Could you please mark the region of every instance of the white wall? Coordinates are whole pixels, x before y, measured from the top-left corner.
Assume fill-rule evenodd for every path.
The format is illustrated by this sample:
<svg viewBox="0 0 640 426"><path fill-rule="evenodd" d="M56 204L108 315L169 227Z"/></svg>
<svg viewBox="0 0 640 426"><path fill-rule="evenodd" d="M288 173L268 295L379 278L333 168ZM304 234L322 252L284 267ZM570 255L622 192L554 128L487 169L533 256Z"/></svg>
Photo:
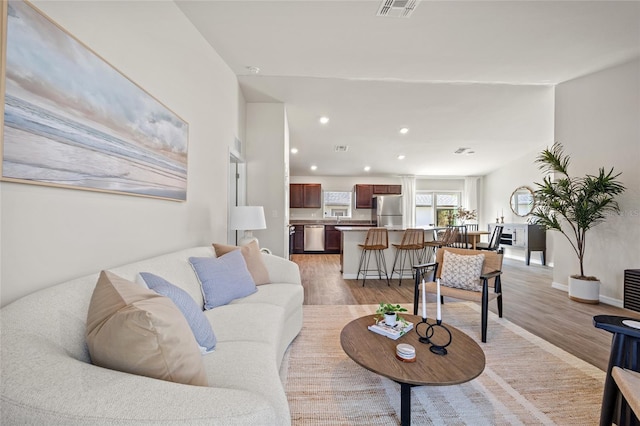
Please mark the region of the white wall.
<svg viewBox="0 0 640 426"><path fill-rule="evenodd" d="M247 170L247 205L259 205L264 207L267 229L252 232L258 239L261 247L269 248L273 254L284 257L288 250L288 183L286 179L288 175L288 163L285 159L289 152L288 131L285 106L281 103L246 103L246 130L247 146L246 150Z"/></svg>
<svg viewBox="0 0 640 426"><path fill-rule="evenodd" d="M601 281L601 299L610 303L623 298L623 270L640 268L640 170L638 166L640 157L640 59L630 63L615 67L558 85L556 89L556 123L555 130L556 140L563 144L566 152L571 156L570 172L574 175L596 174L601 166L608 170L613 166L617 172L622 172L620 179L628 189L618 200L622 211L620 216L614 216L587 232L587 246L585 256L585 274L598 277ZM579 273L577 258L563 238L559 234L554 239L556 246L555 255L554 282L566 286L568 275Z"/></svg>
<svg viewBox="0 0 640 426"><path fill-rule="evenodd" d="M183 203L138 197L2 182L0 186L2 267L0 286L0 303L4 305L21 296L62 281L110 267L189 246L207 245L214 241L226 241L228 158L228 147L241 130L238 120L239 99L237 79L233 73L172 2L117 2L107 1L85 2L60 2L38 1L34 4L131 79L158 99L189 123L188 200Z"/></svg>
<svg viewBox="0 0 640 426"><path fill-rule="evenodd" d="M481 226L485 230L488 222L496 222L496 217L504 216L504 223L527 223L527 218L520 217L514 214L510 208L510 196L517 187L527 186L534 190L536 189L535 182L542 182L543 175L534 161L540 152L553 142L551 135L548 141L539 145L518 159L483 177L481 190L482 208L480 215L482 219ZM553 237L547 232L547 243L546 260L547 264L554 264ZM525 251L506 247L504 256L520 259L525 259ZM539 255L535 252L531 257L531 262L539 263Z"/></svg>

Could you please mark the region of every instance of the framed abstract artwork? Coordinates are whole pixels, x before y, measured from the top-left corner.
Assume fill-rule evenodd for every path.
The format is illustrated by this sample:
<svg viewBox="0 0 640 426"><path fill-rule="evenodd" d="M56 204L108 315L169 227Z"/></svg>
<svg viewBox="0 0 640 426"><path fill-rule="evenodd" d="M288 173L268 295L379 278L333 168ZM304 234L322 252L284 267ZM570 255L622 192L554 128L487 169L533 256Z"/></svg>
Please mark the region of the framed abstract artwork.
<svg viewBox="0 0 640 426"><path fill-rule="evenodd" d="M173 112L25 0L3 2L2 81L0 85L3 103L2 144L2 180L7 181L127 194L181 201L185 201L187 192L188 124Z"/></svg>

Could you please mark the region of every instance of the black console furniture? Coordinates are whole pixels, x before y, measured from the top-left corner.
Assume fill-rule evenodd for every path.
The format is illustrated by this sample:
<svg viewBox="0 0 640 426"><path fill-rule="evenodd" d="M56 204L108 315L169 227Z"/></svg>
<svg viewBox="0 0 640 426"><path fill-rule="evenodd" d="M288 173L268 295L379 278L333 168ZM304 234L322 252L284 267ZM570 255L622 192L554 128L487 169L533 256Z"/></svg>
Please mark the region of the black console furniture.
<svg viewBox="0 0 640 426"><path fill-rule="evenodd" d="M541 251L541 261L542 265L546 265L546 232L544 228L536 224L518 223L503 223L505 224L489 223L489 232L492 233L495 226L500 225L504 226L500 242L501 247L508 247L525 250L526 265L530 264L531 251Z"/></svg>

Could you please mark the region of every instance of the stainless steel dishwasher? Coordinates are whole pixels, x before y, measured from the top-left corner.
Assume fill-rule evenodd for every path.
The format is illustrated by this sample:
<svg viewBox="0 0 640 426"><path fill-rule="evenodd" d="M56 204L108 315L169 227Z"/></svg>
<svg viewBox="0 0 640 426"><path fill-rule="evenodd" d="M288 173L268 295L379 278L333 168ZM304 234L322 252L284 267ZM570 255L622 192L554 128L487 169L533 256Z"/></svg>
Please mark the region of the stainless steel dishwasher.
<svg viewBox="0 0 640 426"><path fill-rule="evenodd" d="M304 251L324 251L324 225L304 225Z"/></svg>

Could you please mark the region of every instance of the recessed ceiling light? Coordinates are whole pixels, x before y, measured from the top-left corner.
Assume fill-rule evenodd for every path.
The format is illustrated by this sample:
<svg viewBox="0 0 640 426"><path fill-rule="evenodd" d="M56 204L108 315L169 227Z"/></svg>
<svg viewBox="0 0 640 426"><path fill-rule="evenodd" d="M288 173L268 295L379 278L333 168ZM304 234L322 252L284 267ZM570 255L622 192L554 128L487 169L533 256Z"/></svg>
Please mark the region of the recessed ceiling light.
<svg viewBox="0 0 640 426"><path fill-rule="evenodd" d="M296 148L291 148L290 152L293 154L294 154L298 153L298 149Z"/></svg>
<svg viewBox="0 0 640 426"><path fill-rule="evenodd" d="M364 171L368 172L369 170L370 172L371 167L369 166L365 166L364 169Z"/></svg>
<svg viewBox="0 0 640 426"><path fill-rule="evenodd" d="M313 165L309 168L313 171L317 170L317 166L315 165Z"/></svg>
<svg viewBox="0 0 640 426"><path fill-rule="evenodd" d="M254 74L258 74L260 72L260 68L256 66L247 66L246 68L250 73Z"/></svg>
<svg viewBox="0 0 640 426"><path fill-rule="evenodd" d="M329 122L329 118L325 116L321 116L319 120L321 124L327 124Z"/></svg>
<svg viewBox="0 0 640 426"><path fill-rule="evenodd" d="M409 128L405 127L401 128L399 132L402 134L407 134L409 132Z"/></svg>
<svg viewBox="0 0 640 426"><path fill-rule="evenodd" d="M405 159L405 155L401 154L397 156L398 161L399 160L401 160Z"/></svg>

